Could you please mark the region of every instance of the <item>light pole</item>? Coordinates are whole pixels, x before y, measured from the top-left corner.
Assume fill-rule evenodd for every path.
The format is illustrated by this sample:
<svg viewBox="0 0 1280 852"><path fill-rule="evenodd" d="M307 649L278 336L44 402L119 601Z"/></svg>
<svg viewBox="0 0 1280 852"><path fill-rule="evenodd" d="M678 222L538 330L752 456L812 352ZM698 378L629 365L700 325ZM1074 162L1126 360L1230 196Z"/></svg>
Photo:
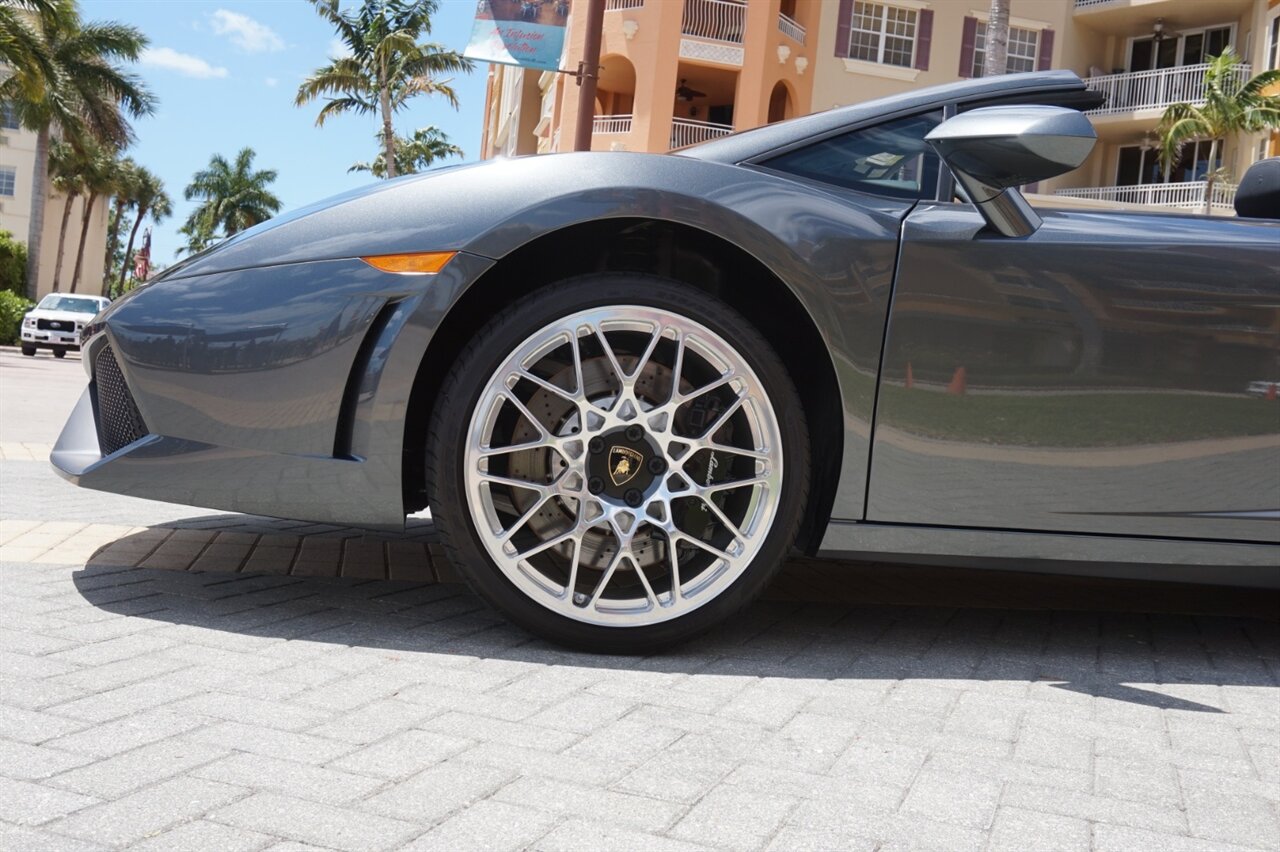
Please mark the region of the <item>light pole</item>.
<svg viewBox="0 0 1280 852"><path fill-rule="evenodd" d="M574 144L574 151L590 151L593 131L594 109L598 79L605 0L587 0L584 50L576 78L580 88Z"/></svg>

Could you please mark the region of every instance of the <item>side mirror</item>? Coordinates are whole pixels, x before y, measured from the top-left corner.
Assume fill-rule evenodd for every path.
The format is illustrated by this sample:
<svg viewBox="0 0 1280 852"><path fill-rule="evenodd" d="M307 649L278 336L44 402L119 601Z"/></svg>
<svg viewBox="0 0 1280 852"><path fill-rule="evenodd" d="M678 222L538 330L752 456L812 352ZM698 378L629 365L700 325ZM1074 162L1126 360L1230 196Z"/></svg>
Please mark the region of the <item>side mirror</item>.
<svg viewBox="0 0 1280 852"><path fill-rule="evenodd" d="M1016 187L1054 177L1078 168L1092 151L1097 137L1089 119L1077 110L1046 106L994 106L967 111L943 122L925 137L945 162L988 223L1006 237L1028 236L1040 227L1042 221Z"/></svg>

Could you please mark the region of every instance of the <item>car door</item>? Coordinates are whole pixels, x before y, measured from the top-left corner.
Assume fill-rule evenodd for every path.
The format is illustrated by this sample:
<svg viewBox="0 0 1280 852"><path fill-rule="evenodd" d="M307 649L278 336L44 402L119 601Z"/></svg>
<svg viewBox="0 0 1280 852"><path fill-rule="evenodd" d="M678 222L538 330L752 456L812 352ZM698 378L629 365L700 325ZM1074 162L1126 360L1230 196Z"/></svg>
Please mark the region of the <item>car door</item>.
<svg viewBox="0 0 1280 852"><path fill-rule="evenodd" d="M1028 238L1012 239L991 232L968 203L920 204L905 221L876 408L867 520L948 526L1257 541L1280 540L1280 402L1247 393L1251 382L1280 379L1280 224L1157 213L1043 211L1043 226Z"/></svg>

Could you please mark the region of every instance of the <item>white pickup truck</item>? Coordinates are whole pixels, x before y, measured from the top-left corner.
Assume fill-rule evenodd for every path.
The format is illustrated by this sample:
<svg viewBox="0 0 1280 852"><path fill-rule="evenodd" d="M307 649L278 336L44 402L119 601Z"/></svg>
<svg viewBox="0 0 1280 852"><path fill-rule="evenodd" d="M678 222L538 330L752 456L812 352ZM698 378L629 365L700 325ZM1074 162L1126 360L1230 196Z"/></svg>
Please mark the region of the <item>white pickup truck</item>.
<svg viewBox="0 0 1280 852"><path fill-rule="evenodd" d="M19 342L24 356L34 356L39 348L51 349L55 357L63 358L68 350L78 351L80 347L80 332L84 325L111 303L108 299L96 296L50 293L40 300L36 306L23 317Z"/></svg>

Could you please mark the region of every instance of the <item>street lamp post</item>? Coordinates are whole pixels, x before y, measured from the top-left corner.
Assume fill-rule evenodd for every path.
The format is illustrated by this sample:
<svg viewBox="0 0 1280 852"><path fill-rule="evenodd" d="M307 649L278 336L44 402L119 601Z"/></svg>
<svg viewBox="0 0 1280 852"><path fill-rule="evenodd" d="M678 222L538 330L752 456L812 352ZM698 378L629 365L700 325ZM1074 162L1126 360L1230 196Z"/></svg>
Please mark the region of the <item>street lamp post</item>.
<svg viewBox="0 0 1280 852"><path fill-rule="evenodd" d="M587 8L583 57L576 76L580 89L574 145L574 151L587 151L591 149L595 103L599 68L605 0L586 0Z"/></svg>

